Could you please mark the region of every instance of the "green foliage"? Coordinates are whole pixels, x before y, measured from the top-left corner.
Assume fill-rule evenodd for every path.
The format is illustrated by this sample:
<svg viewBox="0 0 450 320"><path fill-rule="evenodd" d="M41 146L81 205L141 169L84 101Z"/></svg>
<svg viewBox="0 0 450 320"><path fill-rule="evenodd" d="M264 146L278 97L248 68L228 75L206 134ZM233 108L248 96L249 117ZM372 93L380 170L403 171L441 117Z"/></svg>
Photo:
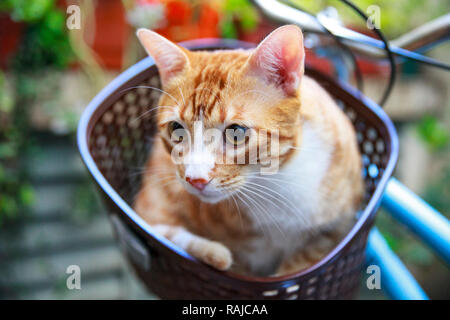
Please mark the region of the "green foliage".
<svg viewBox="0 0 450 320"><path fill-rule="evenodd" d="M26 180L25 173L21 170L20 155L23 149L25 139L24 132L18 124L22 122L21 116L14 107L14 102L11 91L6 84L4 74L0 72L0 96L1 97L0 117L0 187L1 191L0 196L0 225L6 221L14 218L19 215L20 210L30 205L33 200L33 191L30 185Z"/></svg>
<svg viewBox="0 0 450 320"><path fill-rule="evenodd" d="M89 223L96 215L102 211L98 196L98 194L94 188L90 180L82 183L78 186L73 195L73 209L71 213L71 218L72 222L80 224Z"/></svg>
<svg viewBox="0 0 450 320"><path fill-rule="evenodd" d="M54 6L54 0L2 0L5 1L0 4L0 11L6 11L10 12L10 15L13 20L18 21L29 23L35 22L43 18Z"/></svg>
<svg viewBox="0 0 450 320"><path fill-rule="evenodd" d="M446 163L448 164L443 168L442 173L436 180L429 184L425 191L424 195L424 199L432 206L447 217L450 217L450 163Z"/></svg>
<svg viewBox="0 0 450 320"><path fill-rule="evenodd" d="M5 0L0 3L0 11L7 12L13 20L24 23L25 27L18 50L10 62L10 69L8 73L14 81L10 81L15 90L14 95L7 86L4 75L0 73L0 187L0 224L15 217L33 202L34 192L28 180L27 173L21 160L25 157L31 145L29 135L30 131L28 109L36 94L36 78L28 75L38 74L48 67L64 68L72 61L74 55L71 48L65 25L65 14L55 4L55 0Z"/></svg>
<svg viewBox="0 0 450 320"><path fill-rule="evenodd" d="M422 120L418 126L418 131L419 135L422 139L431 149L433 151L439 150L449 146L450 138L450 134L448 129L443 124L439 122L437 118L432 116L425 116Z"/></svg>
<svg viewBox="0 0 450 320"><path fill-rule="evenodd" d="M224 38L238 38L238 28L244 32L249 32L253 30L257 27L259 20L259 16L257 11L250 1L246 0L225 0L224 7L224 17L221 22L221 31Z"/></svg>
<svg viewBox="0 0 450 320"><path fill-rule="evenodd" d="M376 225L379 229L391 249L400 256L401 259L407 264L411 264L418 268L424 269L434 263L434 256L430 249L425 246L420 240L410 234L408 230L397 222L388 214L381 210L377 215Z"/></svg>
<svg viewBox="0 0 450 320"><path fill-rule="evenodd" d="M0 11L4 11L8 12L13 20L25 23L26 27L20 46L19 50L16 54L12 63L14 69L23 72L32 72L44 67L50 66L55 67L64 68L75 58L69 40L65 24L65 13L55 6L55 0L7 0L0 7Z"/></svg>
<svg viewBox="0 0 450 320"><path fill-rule="evenodd" d="M0 114L3 113L10 113L13 107L13 99L12 94L9 89L3 72L0 71Z"/></svg>
<svg viewBox="0 0 450 320"><path fill-rule="evenodd" d="M381 29L388 37L396 37L448 12L450 8L449 2L440 0L376 0L353 0L352 2L370 17L370 13L367 10L369 6L375 5L380 8L380 17ZM365 28L366 24L353 10L338 0L284 0L284 2L294 4L309 11L316 13L322 10L328 6L333 6L338 10L339 15L346 25L360 26Z"/></svg>

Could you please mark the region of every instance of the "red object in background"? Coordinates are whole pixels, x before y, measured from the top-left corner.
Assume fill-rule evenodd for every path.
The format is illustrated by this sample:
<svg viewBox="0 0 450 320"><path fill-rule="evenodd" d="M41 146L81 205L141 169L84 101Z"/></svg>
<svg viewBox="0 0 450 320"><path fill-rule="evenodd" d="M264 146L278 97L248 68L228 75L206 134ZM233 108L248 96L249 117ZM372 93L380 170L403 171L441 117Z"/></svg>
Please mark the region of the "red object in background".
<svg viewBox="0 0 450 320"><path fill-rule="evenodd" d="M257 44L261 42L264 38L281 25L268 20L262 17L256 29L250 32L242 30L243 29L239 28L240 24L237 20L236 25L238 28L238 39L240 40Z"/></svg>
<svg viewBox="0 0 450 320"><path fill-rule="evenodd" d="M192 18L192 10L190 4L186 2L182 1L172 1L167 3L165 7L167 24L170 26L185 25L189 23Z"/></svg>
<svg viewBox="0 0 450 320"><path fill-rule="evenodd" d="M95 10L95 33L91 47L97 55L99 59L99 63L104 67L111 69L120 69L122 65L125 48L130 30L126 20L126 16L125 9L121 0L98 0ZM88 32L92 32L92 30L85 30Z"/></svg>
<svg viewBox="0 0 450 320"><path fill-rule="evenodd" d="M219 14L213 8L206 4L201 6L200 11L198 23L198 38L215 38L220 37L218 25L219 25Z"/></svg>
<svg viewBox="0 0 450 320"><path fill-rule="evenodd" d="M171 1L166 4L166 14L165 18L168 24L163 28L157 29L155 31L167 38L175 42L201 38L215 38L220 37L219 28L219 13L209 5L205 3L198 4L193 9L190 4L184 1L177 1Z"/></svg>
<svg viewBox="0 0 450 320"><path fill-rule="evenodd" d="M178 42L190 39L197 38L197 30L196 26L192 22L192 12L191 8L189 4L182 1L171 1L165 4L165 17L166 23L164 27L160 28L154 30L163 36L175 42Z"/></svg>
<svg viewBox="0 0 450 320"><path fill-rule="evenodd" d="M14 21L10 19L9 15L2 13L0 15L0 67L4 69L7 65L9 59L14 53L17 49L21 41L23 28L23 24Z"/></svg>
<svg viewBox="0 0 450 320"><path fill-rule="evenodd" d="M334 68L331 61L328 59L322 57L318 57L312 50L306 49L305 50L305 63L306 65L324 73L330 76L333 76Z"/></svg>

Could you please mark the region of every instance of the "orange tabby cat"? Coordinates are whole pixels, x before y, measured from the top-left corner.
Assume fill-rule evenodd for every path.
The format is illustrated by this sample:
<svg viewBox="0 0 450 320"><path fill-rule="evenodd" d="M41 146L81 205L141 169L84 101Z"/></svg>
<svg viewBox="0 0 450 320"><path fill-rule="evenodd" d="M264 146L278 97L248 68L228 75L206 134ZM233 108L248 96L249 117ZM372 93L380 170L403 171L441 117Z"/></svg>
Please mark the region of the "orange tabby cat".
<svg viewBox="0 0 450 320"><path fill-rule="evenodd" d="M304 53L302 31L297 27L289 24L274 31L253 50L227 50L191 52L148 30L140 29L137 34L142 44L155 61L159 71L165 93L160 98L157 119L159 133L147 165L142 187L133 207L155 230L198 259L220 270L232 269L238 272L256 275L277 275L295 272L314 264L334 247L351 226L363 192L360 157L352 125L328 94L316 82L304 75ZM277 145L264 158L258 153L251 160L250 151L262 151L267 146ZM205 132L213 130L220 133L221 139L207 140ZM263 169L269 162L276 164L269 175ZM239 155L244 156L244 162L222 160L237 159ZM266 132L265 138L259 138L258 132Z"/></svg>

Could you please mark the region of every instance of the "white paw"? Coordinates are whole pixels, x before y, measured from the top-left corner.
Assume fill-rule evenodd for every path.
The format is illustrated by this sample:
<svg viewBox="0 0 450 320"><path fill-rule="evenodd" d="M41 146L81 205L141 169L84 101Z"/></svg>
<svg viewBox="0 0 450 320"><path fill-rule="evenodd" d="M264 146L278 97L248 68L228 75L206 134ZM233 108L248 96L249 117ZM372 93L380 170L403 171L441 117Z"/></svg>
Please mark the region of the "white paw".
<svg viewBox="0 0 450 320"><path fill-rule="evenodd" d="M222 271L226 270L230 268L232 264L232 255L229 249L223 245L217 242L208 241L202 249L198 258L209 265L217 269Z"/></svg>

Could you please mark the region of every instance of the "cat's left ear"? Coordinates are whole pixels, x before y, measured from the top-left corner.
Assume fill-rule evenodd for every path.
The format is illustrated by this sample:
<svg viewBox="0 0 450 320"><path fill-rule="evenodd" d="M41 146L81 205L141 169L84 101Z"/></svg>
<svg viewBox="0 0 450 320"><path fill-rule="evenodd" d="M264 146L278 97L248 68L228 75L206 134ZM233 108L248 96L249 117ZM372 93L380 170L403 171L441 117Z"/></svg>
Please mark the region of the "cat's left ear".
<svg viewBox="0 0 450 320"><path fill-rule="evenodd" d="M278 86L284 91L286 95L295 95L299 87L304 71L304 57L303 36L300 28L294 25L286 25L277 29L267 36L258 46L249 58L246 68L249 75L256 76L261 78L268 83Z"/></svg>
<svg viewBox="0 0 450 320"><path fill-rule="evenodd" d="M169 82L174 77L182 73L189 65L189 60L187 54L187 50L179 46L153 31L146 29L139 29L137 32L137 36L148 54L154 59L161 77L163 85Z"/></svg>

